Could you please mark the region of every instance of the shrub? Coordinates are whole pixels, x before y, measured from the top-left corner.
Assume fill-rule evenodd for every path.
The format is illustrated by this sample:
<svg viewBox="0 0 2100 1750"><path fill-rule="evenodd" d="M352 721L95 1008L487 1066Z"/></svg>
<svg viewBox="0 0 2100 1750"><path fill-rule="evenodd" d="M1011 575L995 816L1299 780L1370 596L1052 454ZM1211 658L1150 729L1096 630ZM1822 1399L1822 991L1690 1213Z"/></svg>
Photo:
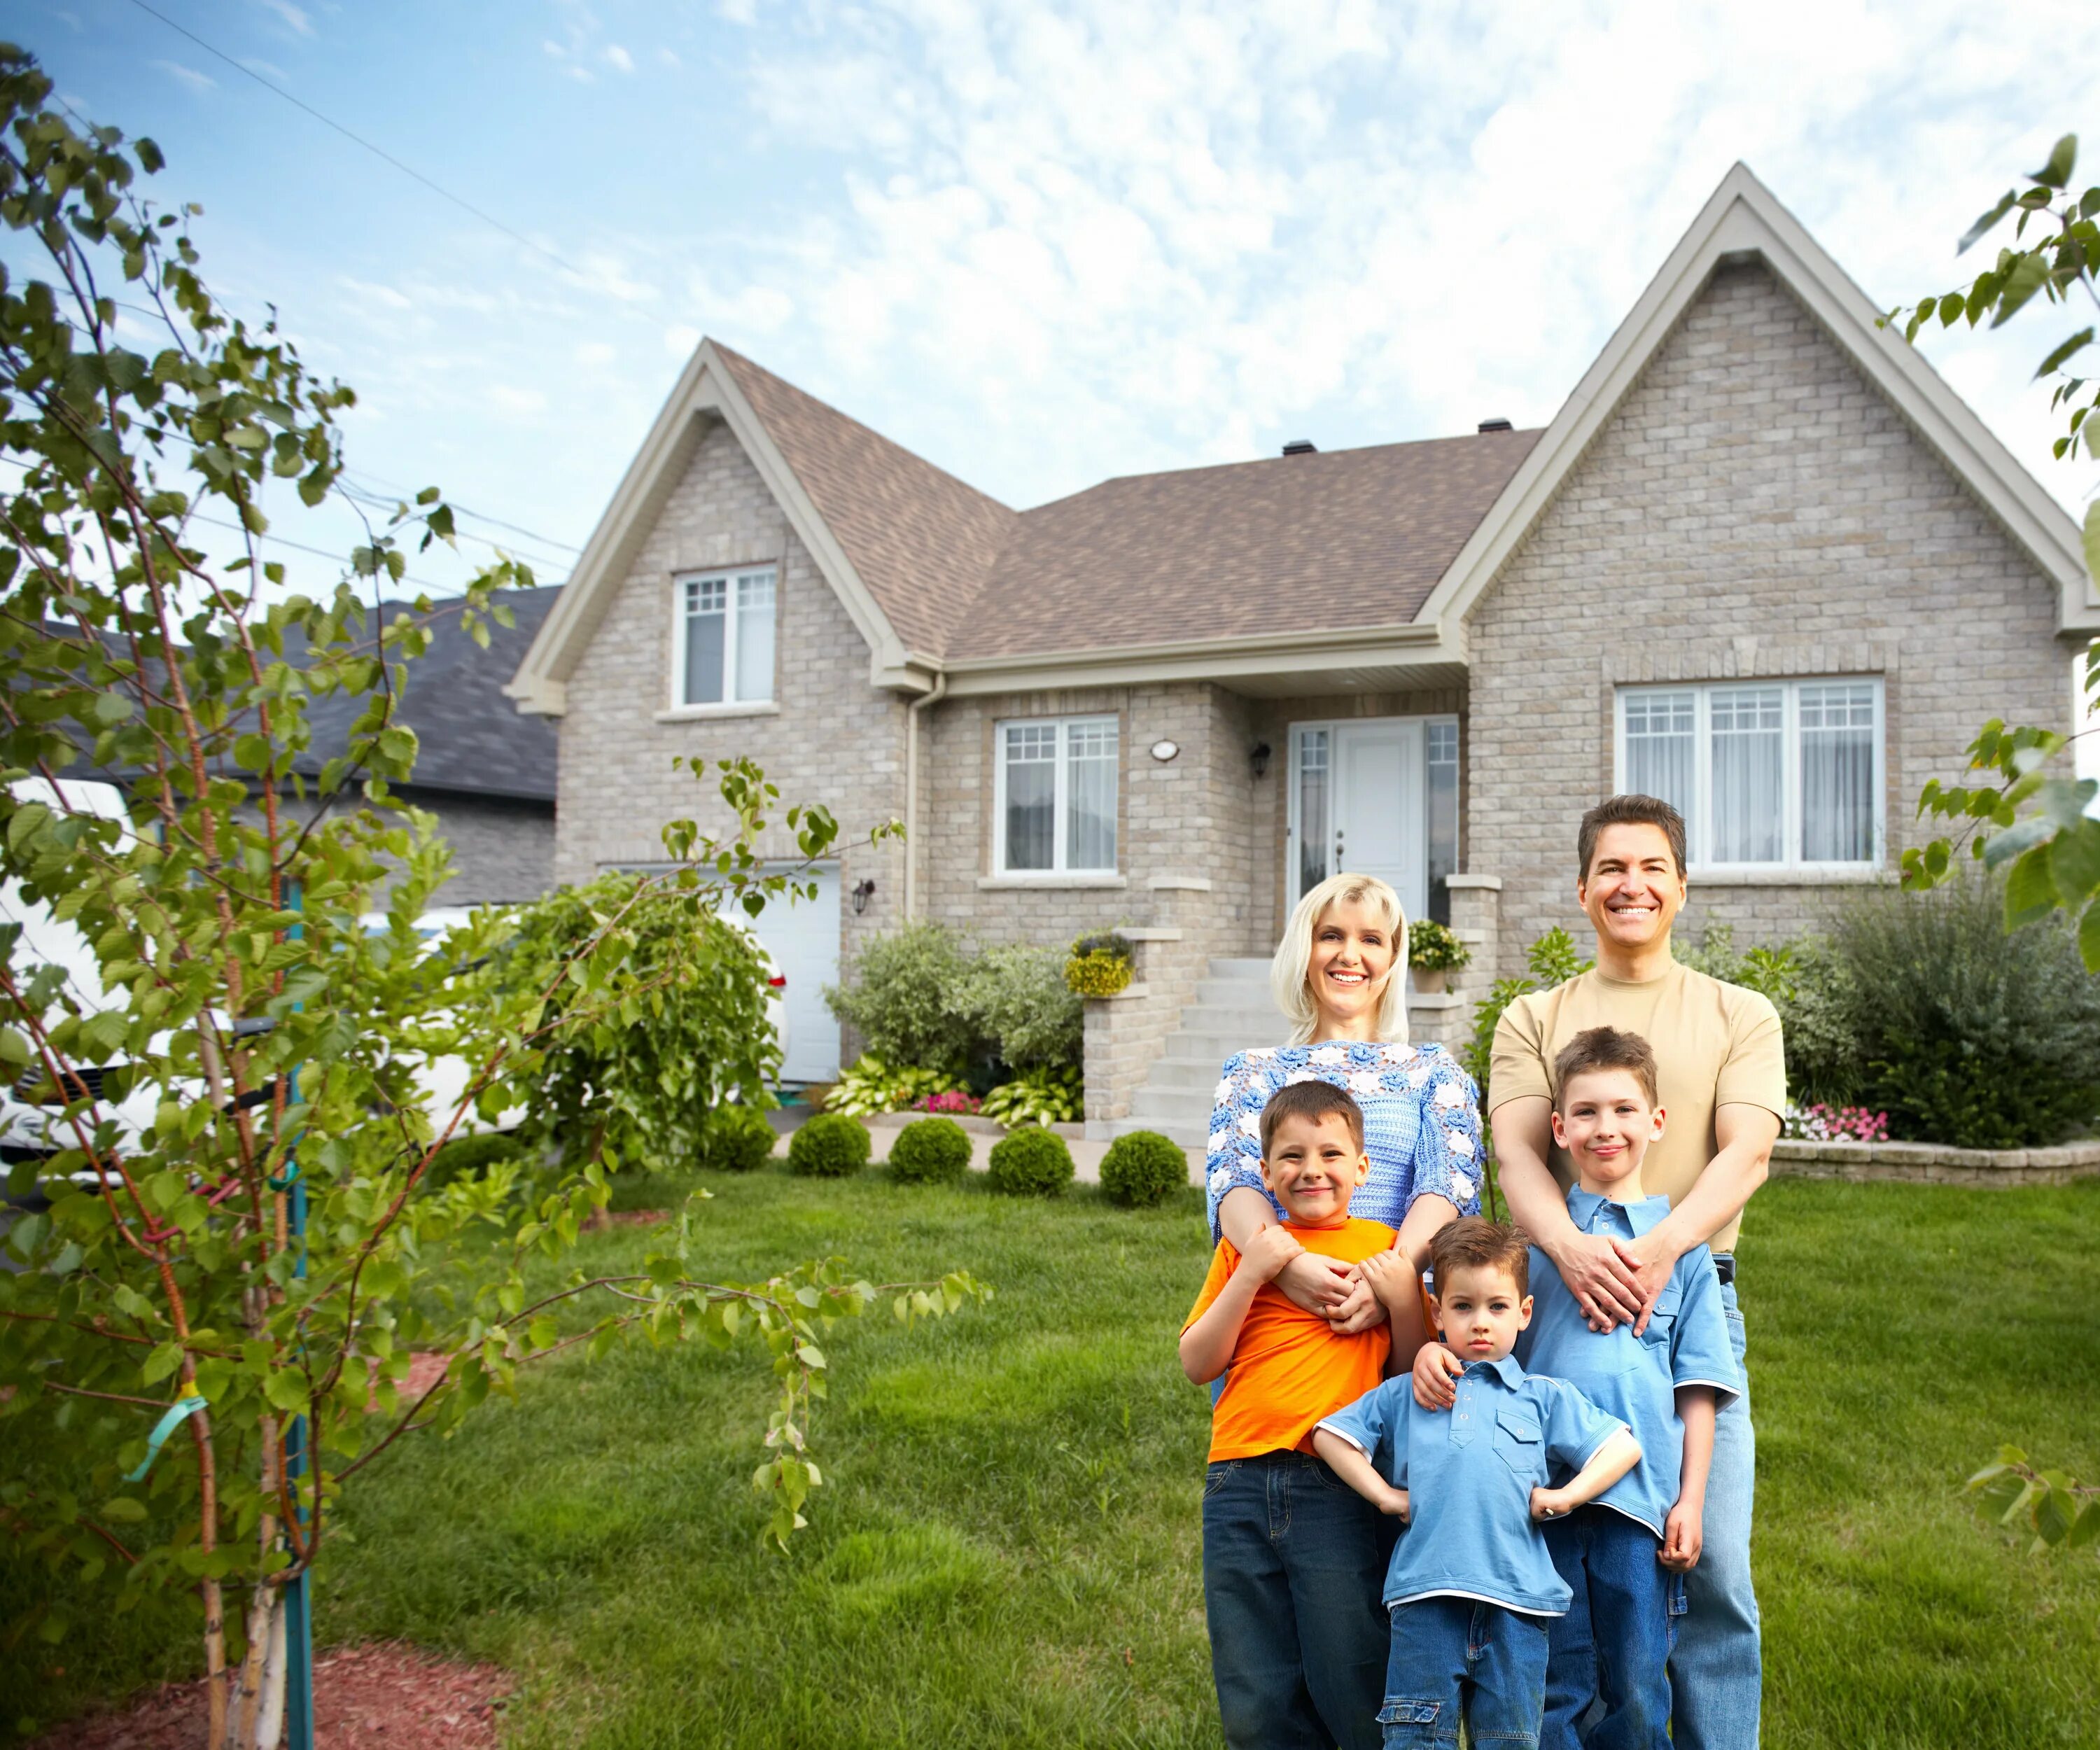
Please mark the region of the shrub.
<svg viewBox="0 0 2100 1750"><path fill-rule="evenodd" d="M1889 888L1866 893L1834 915L1829 940L1846 1018L1858 1038L1864 1105L1888 1112L1890 1131L1899 1138L1968 1147L2003 1148L2052 1144L2100 1115L2100 981L2085 972L2070 927L2057 916L2005 933L2003 884L1976 873L1921 896Z"/></svg>
<svg viewBox="0 0 2100 1750"><path fill-rule="evenodd" d="M1410 967L1423 972L1446 972L1462 969L1471 963L1471 950L1449 927L1433 919L1423 919L1410 923L1407 933Z"/></svg>
<svg viewBox="0 0 2100 1750"><path fill-rule="evenodd" d="M919 922L868 942L858 956L852 985L826 989L824 998L836 1016L859 1030L871 1053L892 1065L954 1070L967 1060L976 1031L968 995L970 968L956 932L937 923Z"/></svg>
<svg viewBox="0 0 2100 1750"><path fill-rule="evenodd" d="M990 1153L989 1178L992 1188L1008 1195L1061 1196L1073 1179L1075 1170L1069 1147L1063 1138L1048 1130L1036 1127L1016 1131L994 1144Z"/></svg>
<svg viewBox="0 0 2100 1750"><path fill-rule="evenodd" d="M455 1136L439 1150L426 1170L425 1182L432 1190L457 1179L484 1178L491 1167L499 1163L520 1160L526 1152L520 1139L509 1133L490 1131Z"/></svg>
<svg viewBox="0 0 2100 1750"><path fill-rule="evenodd" d="M960 1089L951 1089L924 1096L912 1102L912 1109L939 1116L954 1117L977 1114L982 1102L975 1095Z"/></svg>
<svg viewBox="0 0 2100 1750"><path fill-rule="evenodd" d="M1077 1122L1083 1114L1083 1086L1080 1071L1074 1068L1041 1069L1029 1070L992 1090L982 1100L982 1113L1010 1129L1017 1126Z"/></svg>
<svg viewBox="0 0 2100 1750"><path fill-rule="evenodd" d="M973 1149L968 1135L952 1119L936 1117L917 1120L904 1126L892 1145L888 1162L893 1177L901 1182L916 1184L954 1184L960 1181L969 1164Z"/></svg>
<svg viewBox="0 0 2100 1750"><path fill-rule="evenodd" d="M742 1172L757 1170L770 1158L776 1139L773 1128L761 1111L749 1106L724 1104L711 1113L702 1128L699 1165L707 1169Z"/></svg>
<svg viewBox="0 0 2100 1750"><path fill-rule="evenodd" d="M792 1171L808 1176L843 1177L854 1174L867 1163L871 1152L871 1141L866 1129L857 1119L843 1114L827 1113L811 1117L793 1132L789 1143L788 1160Z"/></svg>
<svg viewBox="0 0 2100 1750"><path fill-rule="evenodd" d="M825 1097L824 1109L835 1113L867 1115L907 1109L924 1100L951 1091L956 1078L945 1070L893 1067L874 1053L867 1053L844 1071Z"/></svg>
<svg viewBox="0 0 2100 1750"><path fill-rule="evenodd" d="M971 964L963 1000L973 1026L982 1038L995 1045L999 1057L1013 1069L1070 1067L1079 1063L1083 1049L1083 1007L1079 996L1069 988L1061 956L1054 950L1010 945L987 950Z"/></svg>
<svg viewBox="0 0 2100 1750"><path fill-rule="evenodd" d="M1157 1205L1176 1188L1189 1183L1188 1160L1183 1148L1158 1132L1136 1131L1115 1139L1104 1154L1100 1170L1100 1181L1105 1193L1114 1201L1129 1206L1149 1207Z"/></svg>

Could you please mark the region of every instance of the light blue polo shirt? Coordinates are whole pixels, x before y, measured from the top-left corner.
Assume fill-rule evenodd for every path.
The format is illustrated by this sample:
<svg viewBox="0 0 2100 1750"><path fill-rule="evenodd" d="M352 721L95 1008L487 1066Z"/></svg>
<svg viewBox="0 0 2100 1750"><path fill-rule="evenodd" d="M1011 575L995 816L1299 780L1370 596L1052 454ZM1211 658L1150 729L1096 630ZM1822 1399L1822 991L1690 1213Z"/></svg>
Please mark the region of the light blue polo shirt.
<svg viewBox="0 0 2100 1750"><path fill-rule="evenodd" d="M1320 1423L1376 1461L1384 1457L1391 1483L1410 1491L1410 1514L1391 1559L1383 1597L1388 1607L1436 1595L1470 1597L1534 1615L1564 1615L1572 1596L1554 1567L1539 1524L1530 1517L1530 1491L1577 1472L1621 1426L1564 1381L1528 1375L1512 1356L1498 1361L1471 1363L1457 1382L1456 1403L1449 1411L1423 1411L1413 1403L1411 1376L1396 1376Z"/></svg>
<svg viewBox="0 0 2100 1750"><path fill-rule="evenodd" d="M1702 1245L1679 1257L1641 1338L1626 1323L1601 1334L1590 1329L1578 1303L1543 1252L1534 1246L1530 1255L1530 1284L1535 1300L1533 1321L1517 1339L1515 1352L1532 1373L1565 1381L1632 1430L1642 1448L1641 1461L1598 1500L1643 1524L1660 1539L1679 1489L1684 1432L1674 1397L1676 1386L1696 1384L1713 1386L1722 1407L1741 1393L1741 1379L1729 1341L1718 1277L1709 1250ZM1670 1214L1670 1201L1660 1195L1626 1205L1576 1188L1567 1193L1568 1210L1579 1231L1629 1241L1648 1232Z"/></svg>

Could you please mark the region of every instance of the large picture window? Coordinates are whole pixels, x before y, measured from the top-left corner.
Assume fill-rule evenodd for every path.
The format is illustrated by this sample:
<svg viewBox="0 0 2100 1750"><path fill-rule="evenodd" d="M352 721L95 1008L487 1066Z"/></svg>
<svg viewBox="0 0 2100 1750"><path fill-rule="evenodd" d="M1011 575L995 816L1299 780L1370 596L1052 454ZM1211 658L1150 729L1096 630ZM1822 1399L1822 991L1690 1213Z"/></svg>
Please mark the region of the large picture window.
<svg viewBox="0 0 2100 1750"><path fill-rule="evenodd" d="M774 673L776 593L774 571L767 567L739 572L684 578L677 580L674 649L674 702L681 706L766 702L772 699Z"/></svg>
<svg viewBox="0 0 2100 1750"><path fill-rule="evenodd" d="M1113 716L1004 722L997 726L995 857L999 874L1112 873L1117 867L1118 724Z"/></svg>
<svg viewBox="0 0 2100 1750"><path fill-rule="evenodd" d="M1882 685L1877 678L1827 681L1751 681L1622 689L1618 695L1617 787L1670 801L1686 818L1692 866L1710 870L1860 869L1882 862Z"/></svg>

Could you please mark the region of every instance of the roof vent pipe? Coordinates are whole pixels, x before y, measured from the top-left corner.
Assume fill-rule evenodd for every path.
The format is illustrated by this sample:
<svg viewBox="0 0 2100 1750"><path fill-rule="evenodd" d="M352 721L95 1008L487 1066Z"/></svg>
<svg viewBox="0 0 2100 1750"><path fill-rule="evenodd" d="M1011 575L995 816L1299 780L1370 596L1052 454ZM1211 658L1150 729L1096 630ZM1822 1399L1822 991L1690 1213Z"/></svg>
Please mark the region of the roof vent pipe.
<svg viewBox="0 0 2100 1750"><path fill-rule="evenodd" d="M1477 429L1480 433L1507 432L1513 429L1511 420L1503 417L1491 417L1480 421Z"/></svg>
<svg viewBox="0 0 2100 1750"><path fill-rule="evenodd" d="M1288 441L1282 446L1282 454L1286 456L1317 453L1317 447L1310 439L1301 439Z"/></svg>

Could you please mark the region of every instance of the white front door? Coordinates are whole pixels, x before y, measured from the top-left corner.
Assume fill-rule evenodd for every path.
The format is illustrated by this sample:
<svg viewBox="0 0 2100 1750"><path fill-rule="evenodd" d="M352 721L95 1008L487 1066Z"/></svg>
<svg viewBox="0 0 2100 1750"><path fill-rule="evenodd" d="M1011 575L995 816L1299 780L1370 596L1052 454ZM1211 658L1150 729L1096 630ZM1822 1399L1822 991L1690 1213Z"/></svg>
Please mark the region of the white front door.
<svg viewBox="0 0 2100 1750"><path fill-rule="evenodd" d="M782 994L788 1042L779 1078L785 1082L831 1082L839 1073L840 1024L823 999L823 988L838 983L841 922L839 867L832 863L798 875L799 880L814 880L818 891L814 900L773 897L749 928L774 960L776 973L786 981Z"/></svg>
<svg viewBox="0 0 2100 1750"><path fill-rule="evenodd" d="M1398 894L1409 919L1426 916L1427 893L1423 779L1426 760L1424 724L1417 718L1336 724L1333 731L1334 811L1331 870L1370 875L1387 882Z"/></svg>

